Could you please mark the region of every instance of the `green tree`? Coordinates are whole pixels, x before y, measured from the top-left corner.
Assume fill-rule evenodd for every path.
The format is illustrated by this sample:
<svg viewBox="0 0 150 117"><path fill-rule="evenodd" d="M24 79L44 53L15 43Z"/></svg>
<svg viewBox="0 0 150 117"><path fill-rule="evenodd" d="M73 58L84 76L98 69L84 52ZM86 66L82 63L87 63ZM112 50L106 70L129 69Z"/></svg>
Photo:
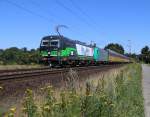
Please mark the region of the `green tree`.
<svg viewBox="0 0 150 117"><path fill-rule="evenodd" d="M141 54L148 55L150 50L149 49L148 45L147 47L146 45L143 49L142 47Z"/></svg>
<svg viewBox="0 0 150 117"><path fill-rule="evenodd" d="M21 49L23 52L27 52L28 51L26 47L24 47Z"/></svg>
<svg viewBox="0 0 150 117"><path fill-rule="evenodd" d="M19 53L19 49L15 47L10 47L12 48L7 49L3 52L2 56L4 63L8 64L6 63L11 64L16 64L15 60L16 61L19 61L19 55L18 57Z"/></svg>
<svg viewBox="0 0 150 117"><path fill-rule="evenodd" d="M31 64L35 63L39 63L40 53L39 55L39 50L37 49L31 49L29 53L29 57L30 63L33 63Z"/></svg>
<svg viewBox="0 0 150 117"><path fill-rule="evenodd" d="M0 64L37 64L39 60L39 50L37 49L32 49L28 51L27 48L23 47L25 48L20 49L15 47L10 47L12 48L9 48L5 50L0 50Z"/></svg>
<svg viewBox="0 0 150 117"><path fill-rule="evenodd" d="M108 44L106 47L105 45L105 49L109 49L121 54L124 54L124 49L122 45L116 43L114 44L115 43L112 43Z"/></svg>
<svg viewBox="0 0 150 117"><path fill-rule="evenodd" d="M145 46L145 47L141 49L141 51L140 60L146 63L150 63L150 50L148 46Z"/></svg>
<svg viewBox="0 0 150 117"><path fill-rule="evenodd" d="M0 64L3 64L2 53L3 55L4 50L2 49L0 49Z"/></svg>

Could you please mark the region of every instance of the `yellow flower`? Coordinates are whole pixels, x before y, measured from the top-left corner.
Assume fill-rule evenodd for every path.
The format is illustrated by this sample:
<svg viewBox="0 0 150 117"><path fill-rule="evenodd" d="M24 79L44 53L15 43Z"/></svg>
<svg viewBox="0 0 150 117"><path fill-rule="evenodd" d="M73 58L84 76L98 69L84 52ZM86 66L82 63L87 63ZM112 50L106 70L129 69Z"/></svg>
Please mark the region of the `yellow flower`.
<svg viewBox="0 0 150 117"><path fill-rule="evenodd" d="M106 105L109 103L105 102L103 103Z"/></svg>
<svg viewBox="0 0 150 117"><path fill-rule="evenodd" d="M110 104L110 106L115 107L115 105L114 104Z"/></svg>
<svg viewBox="0 0 150 117"><path fill-rule="evenodd" d="M27 94L32 95L32 90L31 89L27 89L26 92Z"/></svg>
<svg viewBox="0 0 150 117"><path fill-rule="evenodd" d="M74 95L75 99L76 98L80 97L78 95Z"/></svg>
<svg viewBox="0 0 150 117"><path fill-rule="evenodd" d="M57 102L53 105L60 105L62 103L59 102Z"/></svg>
<svg viewBox="0 0 150 117"><path fill-rule="evenodd" d="M69 91L68 94L73 94L72 91Z"/></svg>
<svg viewBox="0 0 150 117"><path fill-rule="evenodd" d="M131 77L129 75L128 80L131 80Z"/></svg>
<svg viewBox="0 0 150 117"><path fill-rule="evenodd" d="M90 94L87 96L91 97L94 95Z"/></svg>
<svg viewBox="0 0 150 117"><path fill-rule="evenodd" d="M27 111L27 108L22 108L22 111L25 112Z"/></svg>
<svg viewBox="0 0 150 117"><path fill-rule="evenodd" d="M0 90L2 90L4 88L0 86Z"/></svg>
<svg viewBox="0 0 150 117"><path fill-rule="evenodd" d="M72 103L73 102L69 100L68 103Z"/></svg>
<svg viewBox="0 0 150 117"><path fill-rule="evenodd" d="M16 108L14 108L16 107L12 108L9 110L13 113L15 113L16 112Z"/></svg>
<svg viewBox="0 0 150 117"><path fill-rule="evenodd" d="M50 108L47 104L45 107L44 105L44 110L49 111L50 109Z"/></svg>
<svg viewBox="0 0 150 117"><path fill-rule="evenodd" d="M14 114L13 113L9 113L9 114L4 117L14 117Z"/></svg>
<svg viewBox="0 0 150 117"><path fill-rule="evenodd" d="M48 89L52 89L54 87L50 86L47 86Z"/></svg>

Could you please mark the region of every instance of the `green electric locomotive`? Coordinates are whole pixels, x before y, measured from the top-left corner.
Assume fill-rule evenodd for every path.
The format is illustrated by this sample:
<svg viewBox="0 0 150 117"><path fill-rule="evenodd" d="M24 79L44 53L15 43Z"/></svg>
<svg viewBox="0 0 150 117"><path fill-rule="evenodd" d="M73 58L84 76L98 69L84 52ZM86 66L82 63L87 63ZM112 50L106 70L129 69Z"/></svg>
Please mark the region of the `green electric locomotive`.
<svg viewBox="0 0 150 117"><path fill-rule="evenodd" d="M128 62L129 60L130 59L126 57L115 52L108 50L101 49L97 47L95 46L97 45L88 45L85 43L75 40L70 39L63 36L51 35L52 36L47 36L42 38L40 46L40 50L41 60L39 61L45 62L43 63L48 64L51 66L63 66L70 65L68 66L86 65L97 65L111 62Z"/></svg>

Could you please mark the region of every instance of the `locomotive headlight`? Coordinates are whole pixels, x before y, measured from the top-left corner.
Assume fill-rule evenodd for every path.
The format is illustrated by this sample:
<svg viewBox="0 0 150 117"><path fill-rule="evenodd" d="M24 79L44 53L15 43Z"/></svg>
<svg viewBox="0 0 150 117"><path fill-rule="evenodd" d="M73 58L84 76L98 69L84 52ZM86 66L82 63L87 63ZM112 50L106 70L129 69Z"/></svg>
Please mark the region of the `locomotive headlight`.
<svg viewBox="0 0 150 117"><path fill-rule="evenodd" d="M48 52L48 55L50 55L50 52Z"/></svg>
<svg viewBox="0 0 150 117"><path fill-rule="evenodd" d="M72 57L74 54L74 52L72 50L71 53Z"/></svg>

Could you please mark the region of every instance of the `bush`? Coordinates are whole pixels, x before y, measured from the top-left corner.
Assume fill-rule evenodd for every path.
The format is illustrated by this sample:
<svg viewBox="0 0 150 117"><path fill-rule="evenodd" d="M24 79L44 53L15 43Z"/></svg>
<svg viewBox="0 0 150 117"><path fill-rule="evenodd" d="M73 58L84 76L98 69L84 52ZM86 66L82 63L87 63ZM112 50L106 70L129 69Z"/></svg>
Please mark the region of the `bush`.
<svg viewBox="0 0 150 117"><path fill-rule="evenodd" d="M19 49L15 47L10 47L12 48L9 48L5 50L0 50L0 64L5 64L3 65L10 64L20 64L18 65L27 64L32 64L30 63L34 64L37 64L39 60L39 52L38 48L37 50L30 49L32 50L27 50L26 48L20 49Z"/></svg>

